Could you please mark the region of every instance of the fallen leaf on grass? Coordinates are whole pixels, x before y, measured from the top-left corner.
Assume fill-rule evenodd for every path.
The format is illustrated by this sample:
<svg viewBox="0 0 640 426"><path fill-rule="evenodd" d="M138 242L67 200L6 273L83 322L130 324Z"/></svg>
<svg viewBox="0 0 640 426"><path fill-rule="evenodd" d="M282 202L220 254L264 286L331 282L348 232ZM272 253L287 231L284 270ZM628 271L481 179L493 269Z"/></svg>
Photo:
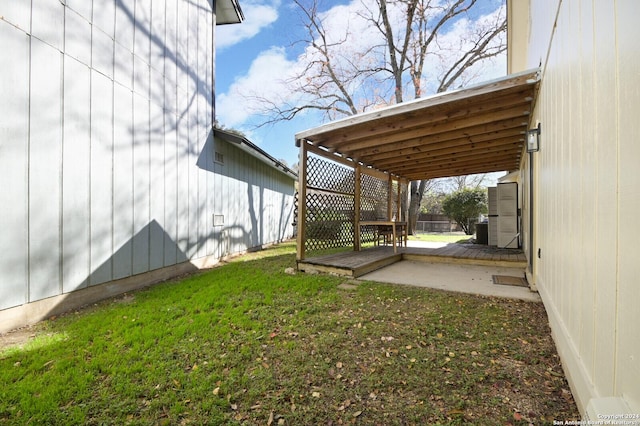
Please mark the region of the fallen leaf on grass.
<svg viewBox="0 0 640 426"><path fill-rule="evenodd" d="M353 413L353 417L355 418L360 416L363 412L361 410L359 411L355 411L357 412Z"/></svg>
<svg viewBox="0 0 640 426"><path fill-rule="evenodd" d="M312 397L316 398L320 398L320 393L316 391L314 392L312 392Z"/></svg>
<svg viewBox="0 0 640 426"><path fill-rule="evenodd" d="M338 411L342 411L349 407L351 404L351 402L348 398L339 408L338 406Z"/></svg>

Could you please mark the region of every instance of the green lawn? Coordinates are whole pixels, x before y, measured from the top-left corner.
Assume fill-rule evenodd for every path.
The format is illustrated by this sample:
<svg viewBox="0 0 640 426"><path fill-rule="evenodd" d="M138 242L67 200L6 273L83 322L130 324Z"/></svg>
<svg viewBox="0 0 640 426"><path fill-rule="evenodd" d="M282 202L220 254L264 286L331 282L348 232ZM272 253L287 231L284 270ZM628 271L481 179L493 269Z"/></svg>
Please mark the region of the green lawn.
<svg viewBox="0 0 640 426"><path fill-rule="evenodd" d="M575 419L579 417L560 366L542 304L449 293L408 287L360 282L352 288L338 288L348 280L326 275L285 274L285 268L295 266L293 244L287 243L266 251L243 256L225 266L114 299L41 323L32 332L37 336L22 347L3 348L0 353L0 424L237 424L260 425L377 424L551 424L554 419Z"/></svg>
<svg viewBox="0 0 640 426"><path fill-rule="evenodd" d="M459 242L465 242L474 236L466 235L465 236L464 232L459 232L455 233L420 233L413 235L408 236L409 240L417 241L438 242L454 243Z"/></svg>

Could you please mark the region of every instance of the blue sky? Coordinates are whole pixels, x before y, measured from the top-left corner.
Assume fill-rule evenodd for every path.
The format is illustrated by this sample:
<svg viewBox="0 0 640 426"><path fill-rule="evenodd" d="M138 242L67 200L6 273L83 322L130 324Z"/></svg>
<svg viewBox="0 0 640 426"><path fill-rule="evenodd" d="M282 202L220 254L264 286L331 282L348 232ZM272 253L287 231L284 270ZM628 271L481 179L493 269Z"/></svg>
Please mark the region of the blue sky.
<svg viewBox="0 0 640 426"><path fill-rule="evenodd" d="M292 165L297 162L298 151L294 143L294 134L322 124L322 117L311 113L288 121L256 128L256 124L264 121L266 117L255 113L246 97L246 92L257 93L264 97L287 98L287 88L282 85L281 78L291 69L296 67L296 59L303 52L304 46L293 42L302 38L303 32L297 7L291 0L239 0L246 19L243 23L216 27L216 115L219 122L226 127L243 131L249 139L276 158L285 160L287 164ZM346 11L360 4L362 0L326 0L320 2L328 20L332 20L337 25L344 25L344 16ZM477 82L504 75L506 68L503 61L499 61L473 82ZM489 13L501 5L502 0L480 0L479 13ZM455 36L453 27L450 32Z"/></svg>
<svg viewBox="0 0 640 426"><path fill-rule="evenodd" d="M236 25L218 26L216 30L216 74L217 118L223 125L243 131L251 141L259 145L275 158L284 159L290 166L297 162L298 150L295 146L294 133L320 124L319 122L305 118L257 128L254 127L263 117L250 117L245 121L238 122L228 117L221 109L220 97L228 96L230 87L233 83L246 76L255 60L273 49L281 49L286 57L296 57L298 48L292 45L299 28L299 19L291 1L241 0L241 6L245 16L245 22ZM242 103L244 99L236 98L233 103Z"/></svg>

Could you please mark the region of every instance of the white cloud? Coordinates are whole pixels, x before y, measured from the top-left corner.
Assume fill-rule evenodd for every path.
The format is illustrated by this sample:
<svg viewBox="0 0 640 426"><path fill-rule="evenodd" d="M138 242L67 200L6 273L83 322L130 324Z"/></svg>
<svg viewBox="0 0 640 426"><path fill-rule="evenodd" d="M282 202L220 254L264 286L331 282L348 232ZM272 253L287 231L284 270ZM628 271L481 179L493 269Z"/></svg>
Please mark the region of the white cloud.
<svg viewBox="0 0 640 426"><path fill-rule="evenodd" d="M261 109L252 98L257 97L273 100L272 102L280 104L286 102L287 98L291 93L284 80L297 66L295 61L288 60L284 48L280 47L274 47L262 52L255 58L246 74L237 78L232 84L227 92L217 96L216 103L216 112L222 125L233 127L241 125L254 115Z"/></svg>
<svg viewBox="0 0 640 426"><path fill-rule="evenodd" d="M300 104L303 95L292 86L284 83L286 79L304 70L307 62L310 58L318 58L317 53L308 48L297 58L289 59L284 47L273 47L260 53L253 61L247 73L237 78L225 93L216 95L216 112L220 121L223 125L241 129L267 120L264 115L264 103L256 102L257 98L268 99L276 108L289 104ZM371 52L372 46L385 45L381 35L364 17L377 6L374 0L354 0L346 5L335 6L321 14L328 37L328 44L335 43L335 55L344 66L362 66L364 61L374 62L386 54L385 49L377 50L378 58L372 59L357 52ZM438 40L439 46L446 49L436 55L428 55L425 68L430 74L424 77L425 94L433 93L433 81L441 76L443 58L450 59L459 54L461 48L466 48L464 34L472 31L475 25L495 18L496 11L487 15L471 19L464 19L447 27ZM461 80L466 84L479 82L494 78L506 72L504 55L499 59L474 68ZM352 90L361 94L377 96L376 103L384 104L389 101L388 87L380 82L366 83L359 81L352 81ZM398 22L402 20L400 10L393 10L393 19ZM249 5L247 12L253 8ZM246 22L238 26L245 26Z"/></svg>
<svg viewBox="0 0 640 426"><path fill-rule="evenodd" d="M264 28L275 22L278 18L278 13L277 8L280 2L278 1L267 4L254 1L242 1L242 9L246 19L240 24L228 25L224 25L216 27L216 48L222 50L245 40L253 38L256 35Z"/></svg>

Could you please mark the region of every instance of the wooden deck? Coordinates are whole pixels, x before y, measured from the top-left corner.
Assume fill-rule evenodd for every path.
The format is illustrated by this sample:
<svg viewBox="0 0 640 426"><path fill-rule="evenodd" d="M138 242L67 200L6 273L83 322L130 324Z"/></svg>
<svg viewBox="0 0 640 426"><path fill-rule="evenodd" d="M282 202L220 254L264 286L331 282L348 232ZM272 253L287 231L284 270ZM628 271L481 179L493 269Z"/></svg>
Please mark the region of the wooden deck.
<svg viewBox="0 0 640 426"><path fill-rule="evenodd" d="M527 260L522 250L512 249L500 249L493 247L470 244L449 244L441 248L403 247L398 249L398 253L394 253L392 247L388 246L371 248L358 251L351 251L319 257L308 258L298 262L298 270L306 272L320 272L352 277L357 277L402 260L479 265L526 268Z"/></svg>
<svg viewBox="0 0 640 426"><path fill-rule="evenodd" d="M351 251L319 257L308 258L298 262L298 270L306 272L321 272L353 277L357 277L402 260L402 252L399 248L398 253L394 253L392 247L388 246L365 249L360 251Z"/></svg>

